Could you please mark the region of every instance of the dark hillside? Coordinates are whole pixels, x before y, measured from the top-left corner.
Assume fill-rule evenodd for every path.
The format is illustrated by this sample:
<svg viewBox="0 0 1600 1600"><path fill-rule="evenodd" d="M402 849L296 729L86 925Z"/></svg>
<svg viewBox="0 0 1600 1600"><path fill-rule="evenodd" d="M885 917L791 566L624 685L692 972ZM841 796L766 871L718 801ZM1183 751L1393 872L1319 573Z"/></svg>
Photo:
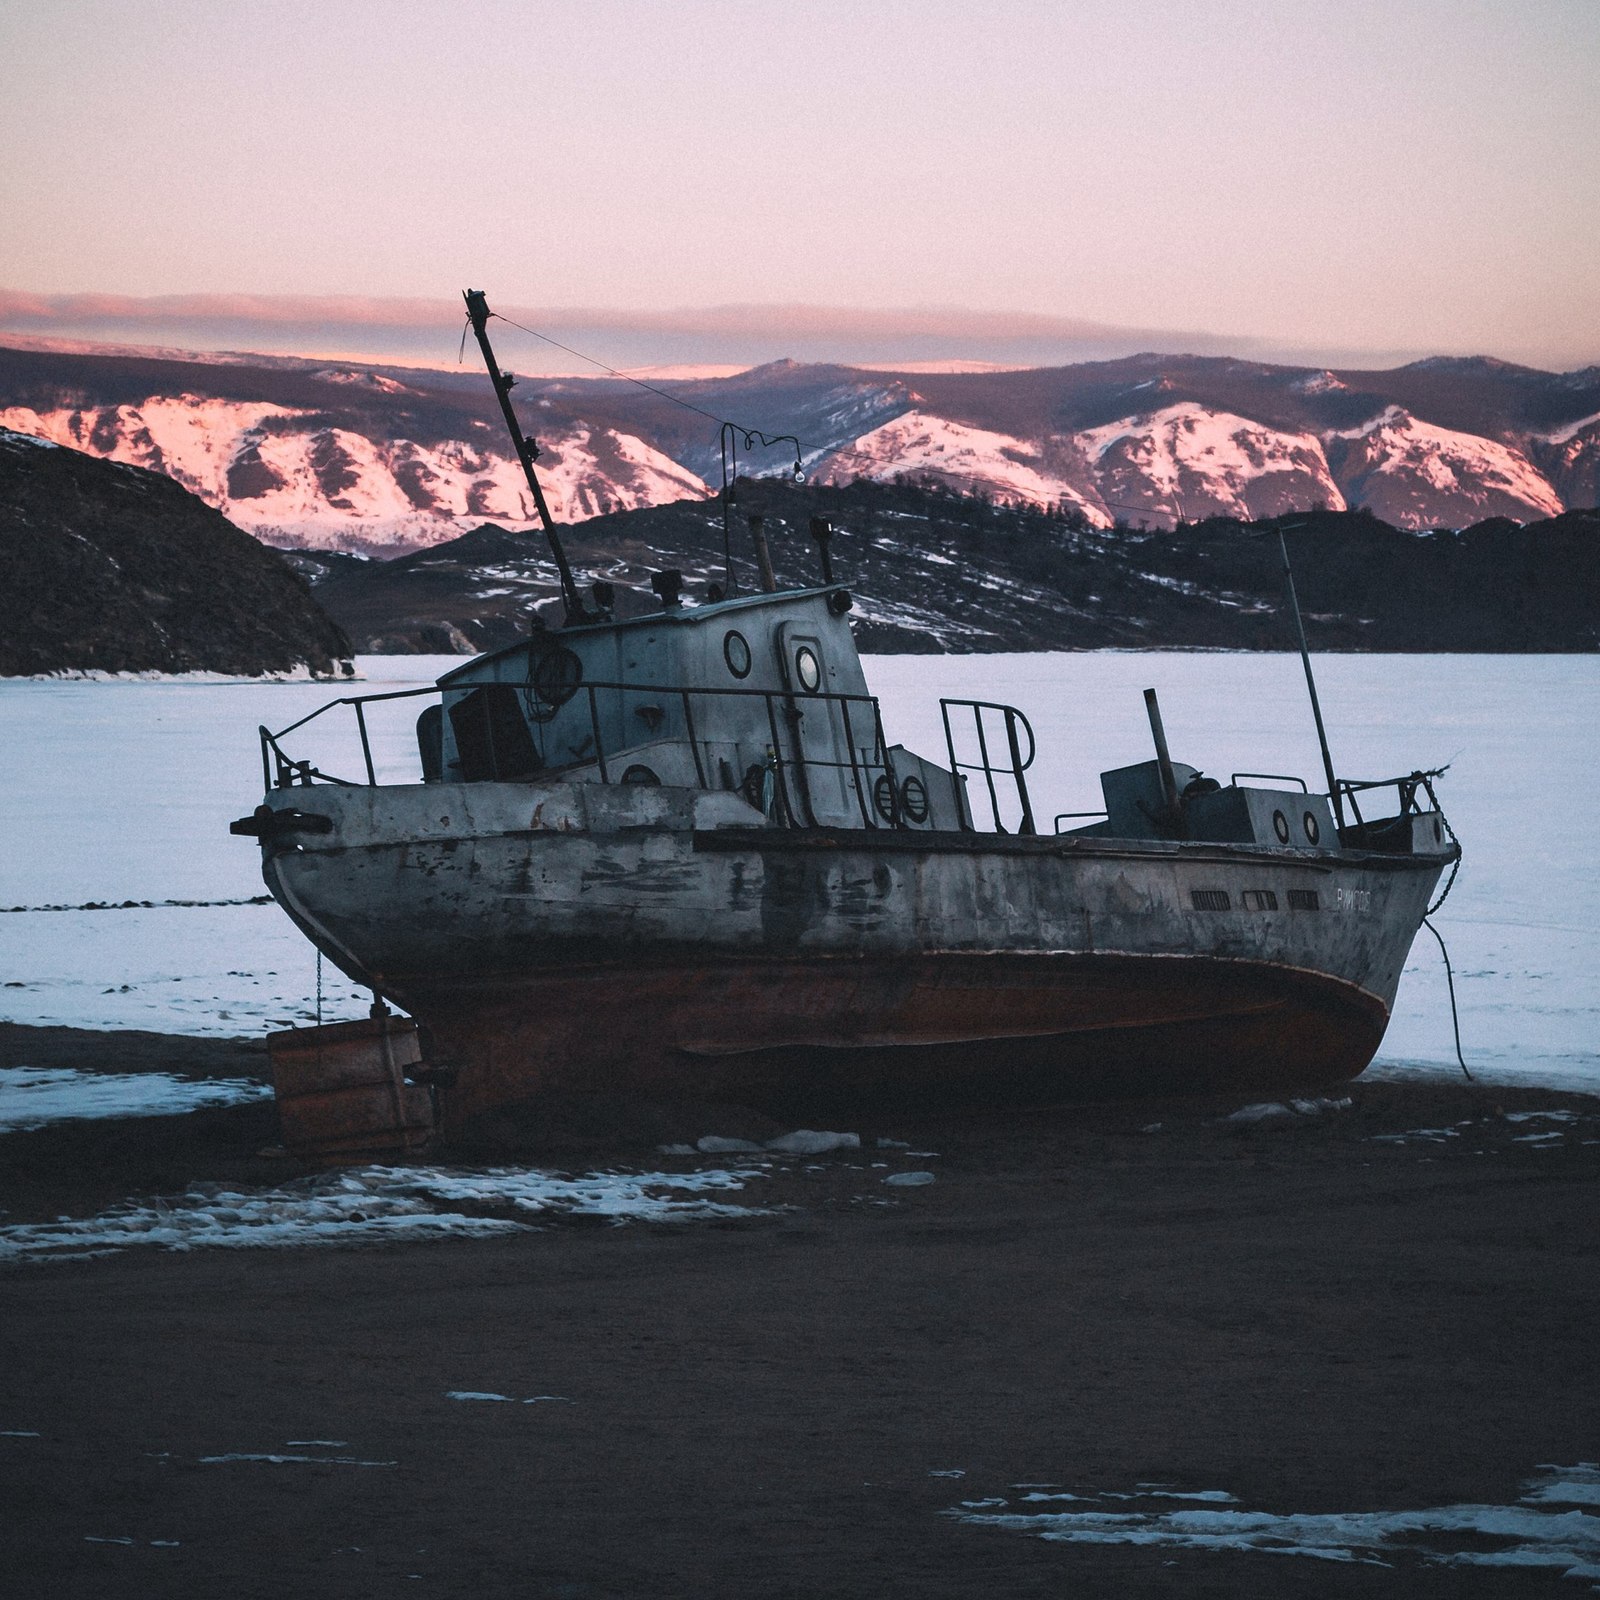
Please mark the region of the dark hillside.
<svg viewBox="0 0 1600 1600"><path fill-rule="evenodd" d="M80 670L177 672L201 670L236 675L257 675L309 667L314 673L336 675L350 652L347 640L284 561L166 476L101 460L0 430L0 590L6 605L0 640L0 676Z"/></svg>
<svg viewBox="0 0 1600 1600"><path fill-rule="evenodd" d="M1295 642L1284 604L1276 522L1249 524L1219 519L1168 530L1092 529L1069 518L904 484L859 483L838 487L741 480L732 525L735 580L744 593L757 587L747 516L762 514L781 584L820 583L820 560L806 530L813 515L832 521L835 576L855 596L856 631L864 650L921 652L1132 647L1287 649ZM1501 518L1458 532L1410 534L1361 513L1309 513L1283 519L1312 646L1325 650L1420 651L1590 651L1600 647L1600 512L1574 512L1526 526ZM307 556L325 567L316 595L363 649L390 651L491 649L519 637L531 606L556 594L554 571L541 538L485 526L455 540L389 563ZM723 577L721 509L717 502L692 501L599 517L563 530L580 581L603 578L619 587L619 613L654 609L649 574L666 566L683 570L691 604Z"/></svg>

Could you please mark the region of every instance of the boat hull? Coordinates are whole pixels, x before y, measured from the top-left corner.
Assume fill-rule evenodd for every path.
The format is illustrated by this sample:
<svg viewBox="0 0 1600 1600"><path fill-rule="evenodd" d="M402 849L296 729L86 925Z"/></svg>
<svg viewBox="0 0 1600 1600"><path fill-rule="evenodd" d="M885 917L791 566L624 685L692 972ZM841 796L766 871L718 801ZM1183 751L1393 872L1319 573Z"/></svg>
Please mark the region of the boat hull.
<svg viewBox="0 0 1600 1600"><path fill-rule="evenodd" d="M1411 941L1448 853L1429 859L1142 841L766 829L735 797L678 791L435 785L413 789L315 791L328 833L280 837L266 847L265 876L277 899L335 962L413 1014L429 1030L429 1059L455 1069L441 1108L448 1128L537 1095L615 1093L728 1100L796 1111L842 1102L906 1105L936 1099L1041 1098L1307 1088L1356 1076L1376 1052Z"/></svg>

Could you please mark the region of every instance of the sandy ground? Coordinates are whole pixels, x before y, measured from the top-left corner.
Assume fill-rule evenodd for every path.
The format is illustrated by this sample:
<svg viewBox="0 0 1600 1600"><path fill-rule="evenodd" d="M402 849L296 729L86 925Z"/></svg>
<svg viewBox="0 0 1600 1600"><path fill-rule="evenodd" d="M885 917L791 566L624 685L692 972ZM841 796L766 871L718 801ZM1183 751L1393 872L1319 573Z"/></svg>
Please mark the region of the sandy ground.
<svg viewBox="0 0 1600 1600"><path fill-rule="evenodd" d="M0 1279L0 1590L21 1597L514 1596L537 1600L853 1596L1571 1596L1589 1589L1550 1570L1433 1566L1400 1553L1383 1566L1267 1554L1051 1542L946 1516L963 1500L1018 1499L1020 1482L1123 1493L1151 1483L1232 1493L1244 1506L1285 1514L1513 1503L1538 1465L1600 1460L1599 1279L1600 1102L1537 1090L1357 1083L1349 1107L1241 1126L1217 1103L1050 1109L874 1128L937 1155L867 1149L783 1162L735 1196L763 1212L709 1224L553 1226L500 1239L346 1249L154 1252L12 1267ZM290 1177L267 1104L0 1136L0 1223L89 1214L123 1197L174 1192L199 1178L271 1186ZM261 1055L246 1044L3 1027L0 1063L228 1075L260 1073ZM542 1165L727 1165L730 1157L675 1158L566 1128L526 1155ZM917 1167L938 1175L922 1187L886 1187L885 1175ZM1451 1140L1387 1141L1382 1134L1448 1126ZM1530 1124L1515 1113L1565 1109L1569 1121ZM505 1394L508 1402L455 1401L450 1391ZM685 1124L680 1107L638 1125Z"/></svg>

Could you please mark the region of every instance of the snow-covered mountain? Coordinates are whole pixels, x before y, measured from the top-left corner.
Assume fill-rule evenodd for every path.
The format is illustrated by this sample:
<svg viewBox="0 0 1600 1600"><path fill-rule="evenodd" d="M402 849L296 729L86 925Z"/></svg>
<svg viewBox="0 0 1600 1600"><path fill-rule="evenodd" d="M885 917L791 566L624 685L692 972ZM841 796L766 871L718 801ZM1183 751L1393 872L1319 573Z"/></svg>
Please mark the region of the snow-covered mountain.
<svg viewBox="0 0 1600 1600"><path fill-rule="evenodd" d="M743 428L797 439L807 471L833 483L905 476L1003 500L1072 509L1092 525L1168 525L1209 515L1248 517L1364 506L1399 527L1459 527L1493 515L1524 521L1594 504L1600 487L1600 369L1554 375L1489 360L1431 359L1387 372L1296 369L1219 358L1147 355L1114 362L1021 371L883 373L781 361L729 377L659 382L652 391L613 379L525 379L516 392L555 515L563 521L707 495L721 481L718 416L742 424L737 435L740 471L793 468L798 446L792 440L765 449ZM531 517L520 469L511 457L488 383L471 367L456 372L252 360L0 349L0 425L166 473L269 543L394 554L440 543L486 520L524 527Z"/></svg>
<svg viewBox="0 0 1600 1600"><path fill-rule="evenodd" d="M487 424L474 420L466 437L426 443L407 437L375 438L315 411L181 393L115 406L0 407L0 425L118 461L164 472L266 543L331 549L412 548L455 536L462 527L488 520L519 527L532 521L533 506L520 466L492 443ZM540 474L553 515L563 521L707 494L704 482L635 436L570 422L541 442ZM401 389L380 377L381 394ZM331 374L329 382L350 382L345 374Z"/></svg>

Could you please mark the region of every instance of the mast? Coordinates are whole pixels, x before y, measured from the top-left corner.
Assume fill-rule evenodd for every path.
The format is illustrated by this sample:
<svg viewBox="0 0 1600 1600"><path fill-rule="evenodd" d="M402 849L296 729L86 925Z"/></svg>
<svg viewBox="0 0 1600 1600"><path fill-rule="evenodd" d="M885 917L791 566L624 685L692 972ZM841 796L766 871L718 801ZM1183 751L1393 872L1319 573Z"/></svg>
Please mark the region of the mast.
<svg viewBox="0 0 1600 1600"><path fill-rule="evenodd" d="M1345 827L1342 800L1336 779L1314 679L1308 647L1283 528L1281 523L1277 531L1284 576L1297 636L1331 802L1338 827Z"/></svg>
<svg viewBox="0 0 1600 1600"><path fill-rule="evenodd" d="M516 379L499 368L487 336L486 325L491 314L483 291L469 289L463 292L467 314L497 396L502 413L534 500L546 539L558 569L567 624L589 621L589 614L580 597L556 527L534 468L539 452L535 443L523 434L509 397Z"/></svg>

